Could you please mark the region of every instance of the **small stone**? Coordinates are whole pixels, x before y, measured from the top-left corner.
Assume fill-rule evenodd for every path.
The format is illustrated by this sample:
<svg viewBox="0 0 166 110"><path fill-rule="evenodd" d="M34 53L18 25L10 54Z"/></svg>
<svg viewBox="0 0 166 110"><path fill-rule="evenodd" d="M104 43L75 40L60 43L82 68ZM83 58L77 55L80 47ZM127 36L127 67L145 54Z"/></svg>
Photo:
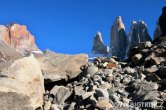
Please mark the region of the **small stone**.
<svg viewBox="0 0 166 110"><path fill-rule="evenodd" d="M123 82L123 84L128 84L131 80L131 78L129 77L124 77Z"/></svg>
<svg viewBox="0 0 166 110"><path fill-rule="evenodd" d="M111 62L110 61L106 67L108 69L116 69L117 67L117 65Z"/></svg>
<svg viewBox="0 0 166 110"><path fill-rule="evenodd" d="M165 58L161 57L156 57L154 53L151 54L153 55L148 56L145 60L145 64L144 62L145 67L150 67L154 65L159 65L160 63L165 61Z"/></svg>
<svg viewBox="0 0 166 110"><path fill-rule="evenodd" d="M86 77L89 78L92 76L89 74L87 74Z"/></svg>
<svg viewBox="0 0 166 110"><path fill-rule="evenodd" d="M106 67L108 64L108 62L105 62L103 65L103 67Z"/></svg>
<svg viewBox="0 0 166 110"><path fill-rule="evenodd" d="M93 91L89 92L86 92L86 93L82 95L82 99L84 100L92 96L92 94L93 96L95 92Z"/></svg>
<svg viewBox="0 0 166 110"><path fill-rule="evenodd" d="M142 58L142 55L140 54L136 54L136 55L132 57L132 60L136 65L140 63Z"/></svg>
<svg viewBox="0 0 166 110"><path fill-rule="evenodd" d="M94 84L91 89L91 91L95 91L97 88L96 84L95 86Z"/></svg>
<svg viewBox="0 0 166 110"><path fill-rule="evenodd" d="M74 102L73 102L69 105L71 106L67 109L70 110L74 110L75 108L76 103Z"/></svg>
<svg viewBox="0 0 166 110"><path fill-rule="evenodd" d="M157 76L157 75L153 73L154 74L149 74L146 76L146 80L149 81L153 81L154 82L162 80Z"/></svg>
<svg viewBox="0 0 166 110"><path fill-rule="evenodd" d="M156 65L154 65L148 68L144 69L143 73L145 74L149 74L154 73L158 71L158 69Z"/></svg>
<svg viewBox="0 0 166 110"><path fill-rule="evenodd" d="M145 44L145 48L146 47L150 48L152 45L153 44L149 41L148 40Z"/></svg>
<svg viewBox="0 0 166 110"><path fill-rule="evenodd" d="M106 84L99 85L99 88L105 89L109 89L113 86L111 84L105 83Z"/></svg>
<svg viewBox="0 0 166 110"><path fill-rule="evenodd" d="M102 100L96 103L96 107L103 110L107 110L112 108L112 104L108 102L110 101L108 100Z"/></svg>
<svg viewBox="0 0 166 110"><path fill-rule="evenodd" d="M112 73L113 73L113 69L104 69L103 72L104 75L106 76L110 75L108 76L113 76Z"/></svg>
<svg viewBox="0 0 166 110"><path fill-rule="evenodd" d="M91 76L95 75L96 72L97 74L98 68L96 66L92 66L87 69L87 74L90 74Z"/></svg>
<svg viewBox="0 0 166 110"><path fill-rule="evenodd" d="M58 106L57 104L52 104L50 109L48 110L61 110ZM45 109L44 108L44 110L45 110Z"/></svg>
<svg viewBox="0 0 166 110"><path fill-rule="evenodd" d="M99 86L100 85L99 82L94 82L94 85Z"/></svg>
<svg viewBox="0 0 166 110"><path fill-rule="evenodd" d="M105 89L97 88L95 91L97 97L104 97L105 99L109 99L109 94L107 90Z"/></svg>
<svg viewBox="0 0 166 110"><path fill-rule="evenodd" d="M70 96L72 93L69 89L63 86L54 86L52 90L51 89L50 94L54 95L55 98L56 96L56 100L54 100L54 102L57 101L56 102L61 104L64 103L65 100L69 97L70 97Z"/></svg>
<svg viewBox="0 0 166 110"><path fill-rule="evenodd" d="M123 97L122 100L123 102L129 104L131 100L127 98Z"/></svg>
<svg viewBox="0 0 166 110"><path fill-rule="evenodd" d="M74 92L76 96L81 96L86 93L85 92L83 89L85 89L81 86L77 86L74 88Z"/></svg>
<svg viewBox="0 0 166 110"><path fill-rule="evenodd" d="M139 79L142 80L143 80L147 77L143 74L141 72L139 75Z"/></svg>
<svg viewBox="0 0 166 110"><path fill-rule="evenodd" d="M51 102L49 101L45 101L44 104L44 110L50 110L51 104Z"/></svg>
<svg viewBox="0 0 166 110"><path fill-rule="evenodd" d="M93 77L93 81L96 82L102 80L102 78L98 75L94 75Z"/></svg>
<svg viewBox="0 0 166 110"><path fill-rule="evenodd" d="M123 69L124 72L128 74L131 74L135 72L135 69L128 67L127 67Z"/></svg>
<svg viewBox="0 0 166 110"><path fill-rule="evenodd" d="M116 62L114 58L110 58L110 62L115 63Z"/></svg>

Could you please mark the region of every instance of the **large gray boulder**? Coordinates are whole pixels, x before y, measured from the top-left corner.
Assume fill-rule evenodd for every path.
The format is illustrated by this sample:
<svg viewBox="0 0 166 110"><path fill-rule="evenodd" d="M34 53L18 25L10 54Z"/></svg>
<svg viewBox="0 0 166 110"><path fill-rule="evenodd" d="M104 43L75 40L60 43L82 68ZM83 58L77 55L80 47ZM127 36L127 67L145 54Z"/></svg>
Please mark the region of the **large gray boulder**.
<svg viewBox="0 0 166 110"><path fill-rule="evenodd" d="M7 63L6 66L0 66L0 104L1 110L34 110L37 108L42 108L43 102L43 95L45 91L44 88L44 80L40 66L39 62L35 59L33 55L31 55L31 56L20 59L14 61L6 62Z"/></svg>
<svg viewBox="0 0 166 110"><path fill-rule="evenodd" d="M111 54L114 56L116 56L122 59L125 57L126 53L127 45L128 45L127 40L127 36L125 31L125 27L120 16L115 20L115 21L111 29L111 44L110 46L111 50Z"/></svg>
<svg viewBox="0 0 166 110"><path fill-rule="evenodd" d="M41 65L42 70L44 75L45 81L45 83L47 83L62 80L66 80L66 81L73 78L77 77L81 72L80 67L88 62L88 56L85 54L72 55L62 54L55 53L50 51L46 51L43 55L37 58Z"/></svg>
<svg viewBox="0 0 166 110"><path fill-rule="evenodd" d="M109 51L109 47L104 45L100 31L99 33L98 31L94 37L93 45L92 52L94 54L107 54Z"/></svg>

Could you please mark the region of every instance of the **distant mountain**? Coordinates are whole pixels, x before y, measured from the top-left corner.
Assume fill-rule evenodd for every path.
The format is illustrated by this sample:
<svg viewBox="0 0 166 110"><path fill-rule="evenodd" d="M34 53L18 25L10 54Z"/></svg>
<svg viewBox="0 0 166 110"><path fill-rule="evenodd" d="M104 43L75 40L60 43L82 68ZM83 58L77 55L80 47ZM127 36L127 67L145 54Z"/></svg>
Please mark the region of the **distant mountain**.
<svg viewBox="0 0 166 110"><path fill-rule="evenodd" d="M3 42L10 47L16 50L19 54L24 55L29 54L31 52L40 51L36 45L35 42L34 37L26 28L26 26L15 23L13 23L6 26L2 25L0 27L0 41Z"/></svg>
<svg viewBox="0 0 166 110"><path fill-rule="evenodd" d="M93 45L92 52L94 54L104 54L109 53L109 47L104 45L100 31L99 33L98 31L94 37Z"/></svg>
<svg viewBox="0 0 166 110"><path fill-rule="evenodd" d="M101 36L96 34L94 38L93 49L92 48L93 58L96 54L96 57L101 56L101 53L104 57L105 55L110 56L116 56L120 58L120 59L124 59L126 56L129 50L134 47L138 45L139 43L148 41L152 41L152 40L148 32L148 30L147 26L145 22L141 20L137 22L135 21L133 21L130 27L128 34L126 34L124 22L123 24L121 16L118 16L114 22L111 28L110 41L110 49L108 53L108 51L104 51L106 50L106 46L104 46ZM160 35L160 31L158 23L157 25L154 34L155 38Z"/></svg>

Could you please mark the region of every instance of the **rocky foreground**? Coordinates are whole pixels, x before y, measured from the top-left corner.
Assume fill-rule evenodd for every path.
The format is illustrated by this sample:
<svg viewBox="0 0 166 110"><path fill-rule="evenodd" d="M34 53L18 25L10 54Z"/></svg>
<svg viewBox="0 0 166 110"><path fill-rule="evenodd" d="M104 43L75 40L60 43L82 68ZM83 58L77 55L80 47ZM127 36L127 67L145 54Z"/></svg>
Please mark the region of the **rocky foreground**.
<svg viewBox="0 0 166 110"><path fill-rule="evenodd" d="M90 62L83 66L81 66L82 73L80 74L78 78L70 82L62 83L57 84L59 85L52 86L53 88L46 90L46 93L44 97L44 103L45 101L44 109L49 110L109 110L132 110L153 109L162 110L166 109L165 103L166 99L166 79L165 81L166 75L166 47L165 42L161 37L162 41L161 43L159 39L159 41L155 44L150 43L152 42L141 43L130 51L129 56L127 60L122 62L117 57L107 58L97 58L92 62Z"/></svg>
<svg viewBox="0 0 166 110"><path fill-rule="evenodd" d="M88 57L86 54L70 55L56 53L48 50L42 52L37 48L33 37L26 29L26 27L18 24L12 24L8 26L0 26L0 110L136 110L149 109L162 110L166 109L165 102L166 104L166 38L162 37L152 43L150 41L146 42L142 42L128 52L128 58L123 61L114 56L110 57L102 57L94 59L92 62L88 62ZM102 39L99 37L95 37L99 40ZM99 45L105 46L101 42Z"/></svg>

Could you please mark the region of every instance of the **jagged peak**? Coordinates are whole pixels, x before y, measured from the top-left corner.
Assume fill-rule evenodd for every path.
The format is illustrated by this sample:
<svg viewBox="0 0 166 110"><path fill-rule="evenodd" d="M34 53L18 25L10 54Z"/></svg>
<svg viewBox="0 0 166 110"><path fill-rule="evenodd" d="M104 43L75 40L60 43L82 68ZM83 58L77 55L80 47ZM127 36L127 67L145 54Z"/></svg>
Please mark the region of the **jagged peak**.
<svg viewBox="0 0 166 110"><path fill-rule="evenodd" d="M99 42L100 40L102 44L103 42L101 32L97 31L99 32L96 32L95 37Z"/></svg>
<svg viewBox="0 0 166 110"><path fill-rule="evenodd" d="M123 29L125 30L125 28L124 24L122 20L122 17L120 16L118 16L115 21L113 25L114 28L114 26L118 28L118 30Z"/></svg>
<svg viewBox="0 0 166 110"><path fill-rule="evenodd" d="M133 20L132 22L133 26L135 24L137 24L137 22Z"/></svg>
<svg viewBox="0 0 166 110"><path fill-rule="evenodd" d="M34 36L28 31L25 25L21 25L17 23L9 23L9 24L5 26L6 25L0 25L0 40L2 41L9 46L16 49L16 51L23 55L27 53L28 52L34 51L38 51L39 50L36 45L35 42Z"/></svg>

